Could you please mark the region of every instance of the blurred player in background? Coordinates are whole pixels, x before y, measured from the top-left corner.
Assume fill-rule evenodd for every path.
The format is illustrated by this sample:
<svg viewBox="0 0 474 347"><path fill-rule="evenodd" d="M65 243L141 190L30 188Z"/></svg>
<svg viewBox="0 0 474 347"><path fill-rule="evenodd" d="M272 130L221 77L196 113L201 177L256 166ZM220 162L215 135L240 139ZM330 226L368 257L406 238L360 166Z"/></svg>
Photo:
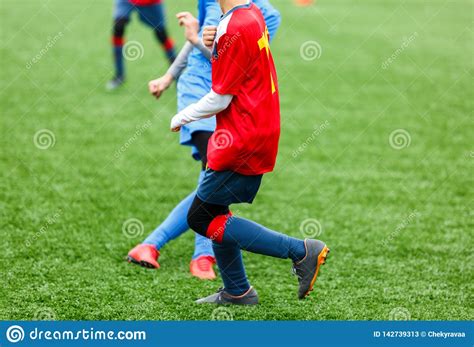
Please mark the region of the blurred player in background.
<svg viewBox="0 0 474 347"><path fill-rule="evenodd" d="M126 27L129 22L132 12L137 11L141 21L148 26L152 28L157 39L162 46L170 63L174 62L175 56L175 52L173 40L168 35L165 24L165 16L162 0L115 0L112 44L113 42L113 54L115 66L115 76L107 83L107 89L111 90L115 89L123 84L125 79L123 55L124 37Z"/></svg>
<svg viewBox="0 0 474 347"><path fill-rule="evenodd" d="M198 0L198 21L188 12L182 12L177 15L181 25L185 27L185 34L187 41L175 61L165 75L149 83L150 92L157 98L170 86L173 81L177 80L177 88L178 112L198 101L211 90L211 64L209 60L211 56L210 50L204 46L202 40L206 42L207 38L202 38L203 28L207 28L211 35L211 42L217 25L222 14L219 4L214 0ZM176 238L189 229L186 218L187 213L196 194L194 190L178 204L168 216L145 240L130 251L128 255L128 261L150 268L158 268L159 251L169 241ZM184 125L181 129L180 142L183 145L191 146L193 158L201 161L201 171L198 182L202 180L207 163L207 150L208 142L216 126L215 117ZM202 279L212 279L216 277L213 267L215 259L211 241L196 233L194 253L190 265L192 275ZM255 0L254 3L258 6L266 21L271 39L275 35L281 21L279 12L271 6L268 0Z"/></svg>
<svg viewBox="0 0 474 347"><path fill-rule="evenodd" d="M313 5L316 2L312 0L294 0L295 5L303 7L305 7Z"/></svg>

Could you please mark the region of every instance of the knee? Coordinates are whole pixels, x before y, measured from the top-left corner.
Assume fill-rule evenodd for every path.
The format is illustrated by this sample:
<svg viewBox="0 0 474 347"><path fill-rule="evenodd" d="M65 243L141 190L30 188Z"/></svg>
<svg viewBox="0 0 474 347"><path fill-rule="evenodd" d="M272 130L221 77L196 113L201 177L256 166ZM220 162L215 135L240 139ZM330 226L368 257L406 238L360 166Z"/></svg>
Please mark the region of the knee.
<svg viewBox="0 0 474 347"><path fill-rule="evenodd" d="M189 228L198 233L204 236L202 232L199 231L199 221L195 213L196 212L191 209L188 212L187 217L187 221Z"/></svg>
<svg viewBox="0 0 474 347"><path fill-rule="evenodd" d="M125 28L129 20L128 18L118 18L114 20L113 27L113 35L117 37L120 37L124 35Z"/></svg>
<svg viewBox="0 0 474 347"><path fill-rule="evenodd" d="M196 197L191 207L188 212L187 217L187 222L189 227L194 231L202 236L206 236L207 229L213 218L207 214L205 209L203 206L201 201Z"/></svg>
<svg viewBox="0 0 474 347"><path fill-rule="evenodd" d="M227 221L231 214L227 206L216 205L207 203L201 200L196 196L187 214L187 222L189 227L196 232L201 235L211 239L217 242L221 242Z"/></svg>

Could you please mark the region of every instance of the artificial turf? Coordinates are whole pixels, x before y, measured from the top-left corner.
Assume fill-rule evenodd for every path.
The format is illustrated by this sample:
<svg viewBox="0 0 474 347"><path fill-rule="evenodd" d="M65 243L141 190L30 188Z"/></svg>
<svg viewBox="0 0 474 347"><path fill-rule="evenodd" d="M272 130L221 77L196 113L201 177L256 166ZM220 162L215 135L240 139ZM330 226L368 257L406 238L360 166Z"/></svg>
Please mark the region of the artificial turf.
<svg viewBox="0 0 474 347"><path fill-rule="evenodd" d="M296 237L304 237L299 226L317 219L323 229L319 236L331 247L331 254L309 299L297 301L297 280L290 272L290 262L246 253L244 257L250 281L260 294L261 304L253 308L231 307L215 312L215 307L195 305L192 301L217 289L221 281L205 282L192 278L189 272L194 236L191 231L163 248L158 272L133 266L123 260L129 249L145 237L183 197L195 188L199 167L189 156L189 149L178 145L178 136L167 129L177 104L174 86L158 102L147 95L147 81L166 71L166 62L150 31L135 19L126 32L128 41L138 41L144 48L143 58L127 62L128 80L123 89L110 94L103 87L112 74L110 45L111 1L3 0L1 4L1 104L0 274L0 319L118 319L184 320L231 319L296 320L471 319L473 313L473 140L473 3L469 1L320 1L312 7L298 8L289 0L271 1L282 13L282 24L272 46L280 84L282 133L276 170L265 177L255 204L233 207L240 215ZM182 32L172 15L181 10L197 11L194 1L167 1L169 29L180 46L183 42ZM122 231L123 223L134 217L144 225L143 234L128 238ZM44 150L33 138L44 128L52 132L55 144Z"/></svg>

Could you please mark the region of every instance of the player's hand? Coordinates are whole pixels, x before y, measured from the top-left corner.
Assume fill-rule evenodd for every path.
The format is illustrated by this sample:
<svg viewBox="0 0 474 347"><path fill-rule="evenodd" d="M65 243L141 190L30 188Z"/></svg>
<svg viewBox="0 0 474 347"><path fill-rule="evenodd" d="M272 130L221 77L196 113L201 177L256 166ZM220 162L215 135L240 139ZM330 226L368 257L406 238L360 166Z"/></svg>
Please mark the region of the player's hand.
<svg viewBox="0 0 474 347"><path fill-rule="evenodd" d="M151 80L148 84L148 88L150 93L158 99L162 94L171 84L173 80L173 76L171 74L167 73L166 74L159 78L154 80Z"/></svg>
<svg viewBox="0 0 474 347"><path fill-rule="evenodd" d="M207 26L203 28L202 40L204 45L208 48L211 49L217 32L217 26Z"/></svg>
<svg viewBox="0 0 474 347"><path fill-rule="evenodd" d="M180 121L180 119L178 115L175 115L171 120L170 129L172 132L176 132L180 131L182 125Z"/></svg>
<svg viewBox="0 0 474 347"><path fill-rule="evenodd" d="M198 31L199 33L199 21L189 12L181 12L176 15L180 26L183 26L185 30L184 34L187 40L191 42L192 44L196 44L199 40Z"/></svg>

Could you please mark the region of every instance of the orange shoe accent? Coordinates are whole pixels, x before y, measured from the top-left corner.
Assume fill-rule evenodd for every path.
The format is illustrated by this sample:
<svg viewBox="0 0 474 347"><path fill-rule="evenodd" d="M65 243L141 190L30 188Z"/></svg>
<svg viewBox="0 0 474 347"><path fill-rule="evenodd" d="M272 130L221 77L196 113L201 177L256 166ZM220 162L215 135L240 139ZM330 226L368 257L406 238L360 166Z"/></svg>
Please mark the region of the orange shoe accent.
<svg viewBox="0 0 474 347"><path fill-rule="evenodd" d="M190 271L192 275L203 280L212 280L216 278L216 275L214 271L213 266L216 262L214 257L210 256L201 256L197 258L190 261Z"/></svg>
<svg viewBox="0 0 474 347"><path fill-rule="evenodd" d="M311 0L294 0L295 5L304 7L312 5L315 1Z"/></svg>
<svg viewBox="0 0 474 347"><path fill-rule="evenodd" d="M147 268L154 268L158 269L160 266L157 260L158 260L160 253L155 246L148 244L139 244L129 251L127 258L127 261Z"/></svg>
<svg viewBox="0 0 474 347"><path fill-rule="evenodd" d="M328 254L330 251L330 249L326 246L325 245L323 249L318 256L318 259L315 273L308 290L305 294L305 297L312 291L317 278L318 273L321 265L324 265L326 261Z"/></svg>

